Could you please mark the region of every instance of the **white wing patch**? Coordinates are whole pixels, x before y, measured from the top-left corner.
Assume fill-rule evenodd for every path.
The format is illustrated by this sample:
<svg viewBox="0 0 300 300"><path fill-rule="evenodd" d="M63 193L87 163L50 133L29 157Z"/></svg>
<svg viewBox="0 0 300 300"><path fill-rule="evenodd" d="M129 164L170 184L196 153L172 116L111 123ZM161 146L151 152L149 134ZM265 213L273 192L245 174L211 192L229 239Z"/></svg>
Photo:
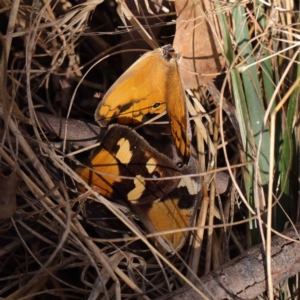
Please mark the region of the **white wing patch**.
<svg viewBox="0 0 300 300"><path fill-rule="evenodd" d="M154 171L157 165L157 163L155 159L153 158L151 158L147 161L146 166L146 167L150 175L153 171Z"/></svg>
<svg viewBox="0 0 300 300"><path fill-rule="evenodd" d="M191 195L195 195L200 191L201 187L201 185L197 181L192 178L188 177L183 177L185 178L182 178L178 185L178 188L182 187L186 187L188 189L188 193Z"/></svg>
<svg viewBox="0 0 300 300"><path fill-rule="evenodd" d="M116 158L123 164L127 164L129 163L131 159L133 154L131 150L130 152L130 142L126 139L125 138L121 138L118 142L117 145L120 146L120 147L117 153L116 154Z"/></svg>
<svg viewBox="0 0 300 300"><path fill-rule="evenodd" d="M140 199L141 196L145 189L145 181L141 175L137 175L134 181L135 188L130 191L127 196L127 199L132 202L134 202Z"/></svg>

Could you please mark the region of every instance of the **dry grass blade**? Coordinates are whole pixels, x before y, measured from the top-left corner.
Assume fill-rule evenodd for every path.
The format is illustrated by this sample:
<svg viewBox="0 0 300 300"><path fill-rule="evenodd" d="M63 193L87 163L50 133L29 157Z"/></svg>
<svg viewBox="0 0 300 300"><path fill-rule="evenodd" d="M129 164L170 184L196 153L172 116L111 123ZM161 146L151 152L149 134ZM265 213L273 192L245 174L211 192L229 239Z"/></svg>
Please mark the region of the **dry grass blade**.
<svg viewBox="0 0 300 300"><path fill-rule="evenodd" d="M157 44L137 19L132 13L126 4L124 0L120 0L116 2L118 2L118 6L117 11L122 21L125 26L127 24L124 17L124 15L129 22L130 22L133 27L141 36L149 45L152 49L154 49L159 48Z"/></svg>

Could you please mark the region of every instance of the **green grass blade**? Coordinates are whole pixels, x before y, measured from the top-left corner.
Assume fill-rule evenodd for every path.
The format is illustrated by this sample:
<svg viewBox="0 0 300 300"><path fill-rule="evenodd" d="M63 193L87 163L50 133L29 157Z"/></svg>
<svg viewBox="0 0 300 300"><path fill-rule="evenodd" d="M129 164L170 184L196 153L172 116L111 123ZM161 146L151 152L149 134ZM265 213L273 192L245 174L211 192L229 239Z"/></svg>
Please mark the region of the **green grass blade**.
<svg viewBox="0 0 300 300"><path fill-rule="evenodd" d="M249 122L244 92L240 75L237 70L233 68L231 71L231 79L233 91L237 112L237 116L240 127L240 132L241 132L243 147L246 154L248 149L252 147L249 142L251 138L249 140ZM223 13L218 14L220 28L221 28L224 46L224 55L229 68L235 61L235 55L233 51L230 36L226 19ZM250 163L245 166L245 171L243 174L244 182L246 190L246 197L250 204L253 202L253 165ZM246 157L246 160L250 162L251 157Z"/></svg>
<svg viewBox="0 0 300 300"><path fill-rule="evenodd" d="M268 181L269 174L268 171L269 167L270 145L270 137L268 124L263 128L262 128L265 112L262 93L258 76L257 65L253 65L242 72L242 79L245 92L245 99L248 110L251 127L255 141L256 149L257 149L261 134L262 136L262 140L259 158L259 165L262 184L265 185ZM235 35L239 50L242 56L245 60L246 66L255 63L255 58L251 55L252 51L252 45L249 43L250 39L245 10L243 6L239 6L233 9L233 14L236 26Z"/></svg>

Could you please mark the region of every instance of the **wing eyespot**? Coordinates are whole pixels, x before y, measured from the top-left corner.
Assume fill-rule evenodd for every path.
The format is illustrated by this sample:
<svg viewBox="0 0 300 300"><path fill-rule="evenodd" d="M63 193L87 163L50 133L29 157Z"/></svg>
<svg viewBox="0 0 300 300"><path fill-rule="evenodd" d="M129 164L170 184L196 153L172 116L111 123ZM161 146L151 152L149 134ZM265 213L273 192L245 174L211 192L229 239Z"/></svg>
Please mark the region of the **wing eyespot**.
<svg viewBox="0 0 300 300"><path fill-rule="evenodd" d="M161 177L159 173L160 172L154 171L151 175L152 178L157 179L155 178L160 178Z"/></svg>
<svg viewBox="0 0 300 300"><path fill-rule="evenodd" d="M161 102L157 102L153 104L152 107L154 109L160 108L159 107L163 104Z"/></svg>
<svg viewBox="0 0 300 300"><path fill-rule="evenodd" d="M183 167L183 163L181 162L179 162L176 164L178 168L182 168Z"/></svg>

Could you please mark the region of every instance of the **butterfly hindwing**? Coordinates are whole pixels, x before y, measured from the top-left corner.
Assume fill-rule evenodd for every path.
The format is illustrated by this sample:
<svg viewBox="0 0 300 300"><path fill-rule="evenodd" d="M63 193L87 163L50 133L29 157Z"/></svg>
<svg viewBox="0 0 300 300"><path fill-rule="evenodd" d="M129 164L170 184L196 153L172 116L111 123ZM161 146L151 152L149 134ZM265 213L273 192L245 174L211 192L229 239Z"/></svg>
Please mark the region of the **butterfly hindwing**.
<svg viewBox="0 0 300 300"><path fill-rule="evenodd" d="M161 232L187 228L192 225L198 208L200 203L202 183L200 177L187 177L182 178L176 188L169 194L153 202L142 205L137 205L133 207L138 216L141 221L151 233ZM159 244L165 251L173 253L180 250L184 243L190 231L186 230L176 232L156 236L156 239ZM194 174L199 173L198 163L194 156L191 156L190 166L183 168L183 175Z"/></svg>

